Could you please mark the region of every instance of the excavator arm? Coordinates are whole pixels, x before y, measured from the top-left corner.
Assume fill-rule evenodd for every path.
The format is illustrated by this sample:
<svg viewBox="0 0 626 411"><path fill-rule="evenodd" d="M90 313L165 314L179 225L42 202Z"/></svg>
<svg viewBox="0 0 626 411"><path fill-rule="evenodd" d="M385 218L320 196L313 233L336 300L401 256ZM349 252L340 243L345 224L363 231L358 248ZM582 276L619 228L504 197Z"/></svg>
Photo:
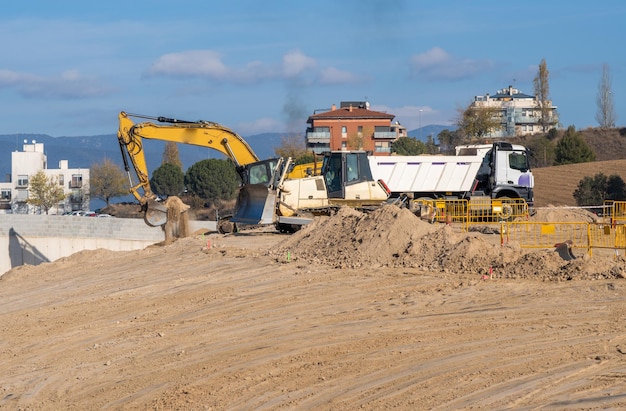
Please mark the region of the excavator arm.
<svg viewBox="0 0 626 411"><path fill-rule="evenodd" d="M144 211L144 218L147 224L153 226L165 225L168 220L168 207L157 202L157 196L151 189L149 181L149 174L144 152L143 139L152 139L200 146L210 148L220 152L232 160L235 165L244 185L249 184L250 176L248 170L254 163L260 163L259 159L245 140L233 131L219 124L207 121L199 121L193 122L161 117L152 117L121 112L119 116L118 138L126 170L129 176L131 194L139 201ZM152 122L133 123L131 117L153 120L164 124L156 124ZM139 182L134 184L130 174L129 159ZM267 194L267 188L258 184L257 192L263 191ZM256 197L260 202L262 197L261 193L256 193Z"/></svg>

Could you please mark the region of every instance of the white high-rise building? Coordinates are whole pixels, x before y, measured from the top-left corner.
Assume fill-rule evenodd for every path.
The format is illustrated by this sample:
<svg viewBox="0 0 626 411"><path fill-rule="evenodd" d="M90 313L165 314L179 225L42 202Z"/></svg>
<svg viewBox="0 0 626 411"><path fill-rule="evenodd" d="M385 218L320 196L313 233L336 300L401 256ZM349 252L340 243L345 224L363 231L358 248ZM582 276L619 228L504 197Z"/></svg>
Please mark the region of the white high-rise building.
<svg viewBox="0 0 626 411"><path fill-rule="evenodd" d="M523 93L517 89L511 86L498 90L495 95L476 96L470 106L477 108L497 108L497 117L500 123L500 127L488 133L485 137L493 137L497 138L530 135L547 131L542 129L541 120L542 111L540 102L537 97ZM558 119L557 106L552 105L552 101L547 101L546 122L548 128L558 128Z"/></svg>
<svg viewBox="0 0 626 411"><path fill-rule="evenodd" d="M23 151L13 151L11 158L11 174L7 176L6 181L0 183L0 213L8 214L12 213L19 214L36 214L44 211L27 203L29 192L29 181L31 177L40 171L44 171L47 177L63 188L66 195L66 199L49 210L49 214L62 214L69 211L88 210L89 206L89 169L68 169L68 160L60 160L57 169L48 168L47 157L44 152L44 144L33 140L30 144L26 140L23 145Z"/></svg>

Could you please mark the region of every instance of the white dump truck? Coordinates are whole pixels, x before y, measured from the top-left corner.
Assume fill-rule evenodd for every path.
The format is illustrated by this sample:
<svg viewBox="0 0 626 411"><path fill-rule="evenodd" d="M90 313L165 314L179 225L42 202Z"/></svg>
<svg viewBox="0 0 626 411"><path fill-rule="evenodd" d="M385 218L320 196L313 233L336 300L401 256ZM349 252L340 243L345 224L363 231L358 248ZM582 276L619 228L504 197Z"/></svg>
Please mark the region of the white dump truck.
<svg viewBox="0 0 626 411"><path fill-rule="evenodd" d="M413 156L392 156L386 157L370 156L369 160L373 178L384 182L394 196L410 195L415 199L483 199L505 198L510 199L523 199L528 206L532 206L534 180L529 164L526 147L505 142L497 142L492 144L466 145L456 147L456 156L425 155Z"/></svg>

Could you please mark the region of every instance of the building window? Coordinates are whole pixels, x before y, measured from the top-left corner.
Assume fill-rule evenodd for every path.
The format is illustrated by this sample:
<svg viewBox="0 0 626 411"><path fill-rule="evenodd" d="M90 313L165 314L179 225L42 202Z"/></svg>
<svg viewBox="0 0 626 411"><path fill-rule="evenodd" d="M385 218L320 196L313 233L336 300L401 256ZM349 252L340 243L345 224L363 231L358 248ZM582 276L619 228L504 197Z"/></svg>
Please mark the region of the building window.
<svg viewBox="0 0 626 411"><path fill-rule="evenodd" d="M58 176L58 180L59 186L63 186L64 184L64 176L63 174L59 174Z"/></svg>
<svg viewBox="0 0 626 411"><path fill-rule="evenodd" d="M358 126L357 132L358 136L358 137L362 137L363 130L363 126Z"/></svg>
<svg viewBox="0 0 626 411"><path fill-rule="evenodd" d="M2 189L0 192L0 200L5 201L10 201L11 199L11 190L9 189Z"/></svg>
<svg viewBox="0 0 626 411"><path fill-rule="evenodd" d="M71 182L70 184L70 188L78 188L82 187L82 174L72 174Z"/></svg>
<svg viewBox="0 0 626 411"><path fill-rule="evenodd" d="M28 185L28 175L18 175L17 183L17 187L27 187Z"/></svg>
<svg viewBox="0 0 626 411"><path fill-rule="evenodd" d="M347 138L347 128L346 126L342 126L341 129L341 134L342 138Z"/></svg>
<svg viewBox="0 0 626 411"><path fill-rule="evenodd" d="M342 142L341 145L341 149L343 150L347 150L347 142Z"/></svg>

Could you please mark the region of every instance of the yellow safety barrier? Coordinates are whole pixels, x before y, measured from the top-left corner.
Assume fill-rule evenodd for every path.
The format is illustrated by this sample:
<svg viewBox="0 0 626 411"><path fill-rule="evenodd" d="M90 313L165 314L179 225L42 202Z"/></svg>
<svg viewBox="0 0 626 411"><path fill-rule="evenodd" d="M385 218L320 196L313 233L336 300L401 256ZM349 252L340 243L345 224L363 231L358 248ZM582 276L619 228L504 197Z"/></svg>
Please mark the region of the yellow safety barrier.
<svg viewBox="0 0 626 411"><path fill-rule="evenodd" d="M516 242L523 248L552 248L564 242L570 242L570 248L586 249L591 257L594 248L603 249L626 250L626 225L613 226L609 224L581 222L531 222L515 221L504 223L501 232L501 243Z"/></svg>
<svg viewBox="0 0 626 411"><path fill-rule="evenodd" d="M608 219L613 226L620 224L626 224L626 201L604 201L604 207L605 213L608 213L608 216L605 215L605 222Z"/></svg>
<svg viewBox="0 0 626 411"><path fill-rule="evenodd" d="M457 199L418 199L413 202L414 206L418 211L418 213L422 218L431 222L437 222L449 224L456 223L461 223L465 229L467 222L467 200Z"/></svg>
<svg viewBox="0 0 626 411"><path fill-rule="evenodd" d="M413 204L422 218L433 222L437 222L449 224L456 223L462 223L463 229L467 230L469 224L498 224L505 220L511 220L520 219L527 220L529 215L527 203L522 199L500 198L502 199L476 198L470 200L462 199L419 199L414 201Z"/></svg>
<svg viewBox="0 0 626 411"><path fill-rule="evenodd" d="M503 198L497 199L482 198L478 199L471 199L468 203L469 207L468 214L468 224L488 224L501 223L502 221L522 219L527 220L529 216L529 212L527 204L523 199Z"/></svg>

